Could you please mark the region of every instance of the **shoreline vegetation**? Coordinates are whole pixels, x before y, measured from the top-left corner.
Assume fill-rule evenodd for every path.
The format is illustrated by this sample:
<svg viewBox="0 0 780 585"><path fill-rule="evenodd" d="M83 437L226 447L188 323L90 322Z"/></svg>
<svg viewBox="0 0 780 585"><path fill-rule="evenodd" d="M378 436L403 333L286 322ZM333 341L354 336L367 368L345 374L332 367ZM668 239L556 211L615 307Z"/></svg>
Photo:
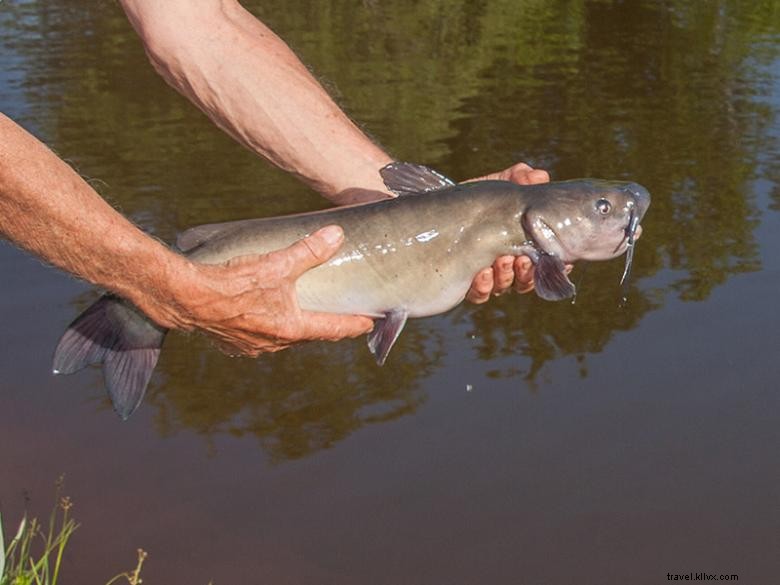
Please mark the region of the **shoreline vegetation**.
<svg viewBox="0 0 780 585"><path fill-rule="evenodd" d="M26 512L14 534L6 545L4 519L0 513L0 585L57 585L64 552L72 536L80 526L70 514L73 503L69 497L63 495L64 477L60 477L56 483L55 503L46 525L36 518L29 519ZM136 567L131 571L119 573L106 582L105 585L114 585L125 582L131 585L140 585L142 581L140 573L148 553L139 548Z"/></svg>

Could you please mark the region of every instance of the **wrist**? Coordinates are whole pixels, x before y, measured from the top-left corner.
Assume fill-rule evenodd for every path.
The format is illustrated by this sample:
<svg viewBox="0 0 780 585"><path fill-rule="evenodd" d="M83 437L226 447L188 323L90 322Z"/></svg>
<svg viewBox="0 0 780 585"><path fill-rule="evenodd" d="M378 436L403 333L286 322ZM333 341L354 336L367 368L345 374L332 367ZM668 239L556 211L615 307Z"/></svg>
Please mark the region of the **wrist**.
<svg viewBox="0 0 780 585"><path fill-rule="evenodd" d="M146 263L145 274L129 283L127 290L116 291L129 300L159 326L169 329L192 330L191 310L188 306L188 301L191 296L188 292L196 281L196 266L185 257L167 249L160 257Z"/></svg>

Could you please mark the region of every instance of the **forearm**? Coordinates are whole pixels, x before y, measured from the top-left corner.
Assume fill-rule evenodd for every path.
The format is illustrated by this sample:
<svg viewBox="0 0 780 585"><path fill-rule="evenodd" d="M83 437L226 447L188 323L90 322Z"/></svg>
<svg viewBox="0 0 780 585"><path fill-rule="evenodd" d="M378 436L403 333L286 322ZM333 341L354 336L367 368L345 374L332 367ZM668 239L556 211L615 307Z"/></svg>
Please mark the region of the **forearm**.
<svg viewBox="0 0 780 585"><path fill-rule="evenodd" d="M165 305L174 305L171 275L188 273L192 267L188 261L141 231L112 208L69 166L52 153L48 148L4 115L0 114L0 235L58 267L129 299L148 312L162 325L176 326L176 317L172 310L163 308L162 299L166 299Z"/></svg>
<svg viewBox="0 0 780 585"><path fill-rule="evenodd" d="M192 0L120 0L128 16L140 36L154 67L170 84L194 103L220 127L240 142L281 168L295 175L325 196L338 202L343 191L357 188L387 193L377 170L392 160L350 121L284 42L269 29L233 0L199 0L195 9Z"/></svg>

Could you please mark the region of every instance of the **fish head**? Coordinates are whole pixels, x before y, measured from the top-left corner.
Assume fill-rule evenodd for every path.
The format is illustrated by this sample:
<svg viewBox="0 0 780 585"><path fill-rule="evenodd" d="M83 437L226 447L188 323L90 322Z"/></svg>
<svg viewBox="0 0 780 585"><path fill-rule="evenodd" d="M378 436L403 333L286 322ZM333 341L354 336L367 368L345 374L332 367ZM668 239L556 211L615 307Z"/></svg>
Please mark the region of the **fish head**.
<svg viewBox="0 0 780 585"><path fill-rule="evenodd" d="M642 229L640 223L650 204L650 193L642 186L633 182L608 181L595 179L585 179L548 184L549 189L540 191L526 210L522 220L525 233L538 249L558 257L565 263L572 263L578 260L606 260L622 255L641 234Z"/></svg>

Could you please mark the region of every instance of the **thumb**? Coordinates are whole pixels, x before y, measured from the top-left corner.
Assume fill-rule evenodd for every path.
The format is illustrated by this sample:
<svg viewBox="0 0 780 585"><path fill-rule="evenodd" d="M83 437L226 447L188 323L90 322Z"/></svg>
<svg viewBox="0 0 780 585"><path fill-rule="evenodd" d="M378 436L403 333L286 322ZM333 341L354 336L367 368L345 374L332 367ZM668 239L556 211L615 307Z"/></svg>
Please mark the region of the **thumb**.
<svg viewBox="0 0 780 585"><path fill-rule="evenodd" d="M323 228L308 236L296 242L287 248L286 252L292 260L293 264L291 271L292 276L298 277L308 270L317 266L327 261L336 253L343 242L344 236L342 228L338 226L332 225Z"/></svg>

